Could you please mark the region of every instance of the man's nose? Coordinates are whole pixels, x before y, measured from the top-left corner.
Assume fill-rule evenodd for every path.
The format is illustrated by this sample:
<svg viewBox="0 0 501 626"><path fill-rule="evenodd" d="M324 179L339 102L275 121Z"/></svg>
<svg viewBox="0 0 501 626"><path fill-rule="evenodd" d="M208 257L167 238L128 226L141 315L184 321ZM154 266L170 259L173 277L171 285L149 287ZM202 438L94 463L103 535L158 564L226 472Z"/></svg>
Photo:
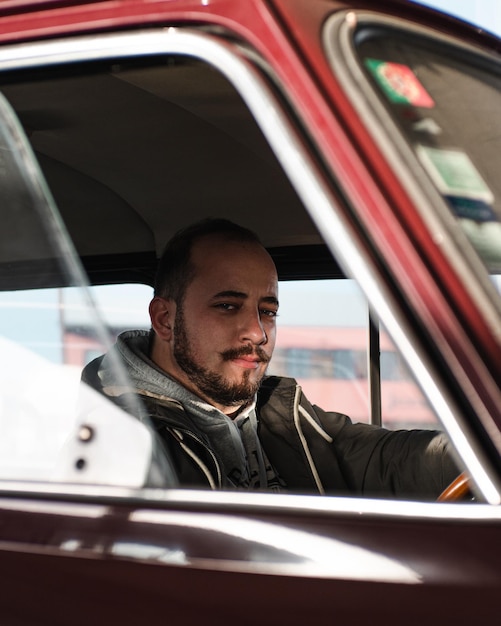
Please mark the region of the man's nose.
<svg viewBox="0 0 501 626"><path fill-rule="evenodd" d="M241 337L242 341L250 341L256 345L262 345L266 343L268 339L259 311L253 312L249 311L246 315L244 321L241 331Z"/></svg>

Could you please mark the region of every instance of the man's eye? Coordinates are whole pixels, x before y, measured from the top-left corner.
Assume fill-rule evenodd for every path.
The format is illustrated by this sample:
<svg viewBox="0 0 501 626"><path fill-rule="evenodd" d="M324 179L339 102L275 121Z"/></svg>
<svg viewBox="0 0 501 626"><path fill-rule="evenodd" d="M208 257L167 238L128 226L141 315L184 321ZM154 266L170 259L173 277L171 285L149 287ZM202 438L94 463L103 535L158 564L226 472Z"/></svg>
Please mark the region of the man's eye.
<svg viewBox="0 0 501 626"><path fill-rule="evenodd" d="M268 309L263 309L262 311L261 309L261 314L267 317L273 318L277 317L278 313L277 311Z"/></svg>
<svg viewBox="0 0 501 626"><path fill-rule="evenodd" d="M219 303L214 306L217 308L228 311L234 310L237 308L236 305L228 303Z"/></svg>

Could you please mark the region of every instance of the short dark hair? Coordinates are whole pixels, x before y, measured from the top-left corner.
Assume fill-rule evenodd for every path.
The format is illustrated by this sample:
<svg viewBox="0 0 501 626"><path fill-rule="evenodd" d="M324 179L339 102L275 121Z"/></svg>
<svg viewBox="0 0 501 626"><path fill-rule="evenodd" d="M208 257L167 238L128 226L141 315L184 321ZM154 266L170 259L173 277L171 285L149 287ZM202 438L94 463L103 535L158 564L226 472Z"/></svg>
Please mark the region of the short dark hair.
<svg viewBox="0 0 501 626"><path fill-rule="evenodd" d="M229 220L220 218L208 218L197 222L177 232L168 242L158 263L154 286L154 295L180 302L183 298L185 290L194 277L195 270L191 262L191 251L194 243L203 237L211 235L221 235L225 240L262 244L256 233Z"/></svg>

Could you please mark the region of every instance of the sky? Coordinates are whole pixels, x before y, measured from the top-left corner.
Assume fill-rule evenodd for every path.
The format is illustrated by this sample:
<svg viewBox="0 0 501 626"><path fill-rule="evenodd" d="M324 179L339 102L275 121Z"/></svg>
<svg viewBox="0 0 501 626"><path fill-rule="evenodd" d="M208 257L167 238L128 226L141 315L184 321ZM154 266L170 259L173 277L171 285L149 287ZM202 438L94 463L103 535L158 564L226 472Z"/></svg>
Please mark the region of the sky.
<svg viewBox="0 0 501 626"><path fill-rule="evenodd" d="M428 0L426 1L421 1L421 3L451 14L466 20L501 36L501 0Z"/></svg>

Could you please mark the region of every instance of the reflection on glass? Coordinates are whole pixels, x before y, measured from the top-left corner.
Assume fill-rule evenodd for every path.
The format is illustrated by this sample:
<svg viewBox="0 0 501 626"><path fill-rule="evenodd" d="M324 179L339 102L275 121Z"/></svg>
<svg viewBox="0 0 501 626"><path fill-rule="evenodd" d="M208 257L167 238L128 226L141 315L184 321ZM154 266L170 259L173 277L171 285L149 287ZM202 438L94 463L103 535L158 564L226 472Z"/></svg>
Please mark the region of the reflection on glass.
<svg viewBox="0 0 501 626"><path fill-rule="evenodd" d="M501 272L501 198L498 159L501 143L501 118L498 113L501 102L501 77L495 64L471 53L467 57L454 47L398 29L361 28L356 37L359 58L368 78L374 85L395 121L401 129L421 164L480 257L490 271Z"/></svg>

